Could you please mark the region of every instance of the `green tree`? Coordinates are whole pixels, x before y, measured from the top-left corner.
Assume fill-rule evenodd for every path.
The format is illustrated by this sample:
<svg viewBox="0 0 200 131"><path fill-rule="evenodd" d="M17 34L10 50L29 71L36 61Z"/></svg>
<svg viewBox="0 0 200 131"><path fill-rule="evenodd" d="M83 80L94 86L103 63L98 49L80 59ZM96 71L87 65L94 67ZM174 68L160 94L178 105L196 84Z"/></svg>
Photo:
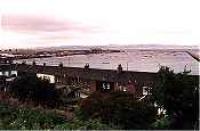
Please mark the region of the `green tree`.
<svg viewBox="0 0 200 131"><path fill-rule="evenodd" d="M157 103L159 107L166 109L170 122L170 127L168 128L175 129L194 129L196 124L196 129L198 126L197 122L198 124L199 108L198 110L199 104L198 106L199 100L199 93L198 88L199 82L198 77L193 76L189 76L187 72L180 73L176 74L171 70L167 67L161 67L158 73L158 78L157 82L152 90L152 96L153 100Z"/></svg>
<svg viewBox="0 0 200 131"><path fill-rule="evenodd" d="M59 95L57 90L56 89L54 84L50 84L48 80L43 80L39 78L38 78L34 75L29 75L25 74L21 76L16 78L14 82L12 83L10 87L10 91L13 96L17 98L21 101L23 101L23 102L27 100L35 102L35 104L48 105L46 106L53 107L59 104Z"/></svg>
<svg viewBox="0 0 200 131"><path fill-rule="evenodd" d="M80 103L80 109L82 113L85 118L99 119L104 123L108 124L109 125L114 125L121 128L122 129L150 129L151 125L155 120L156 116L156 111L154 107L150 104L145 102L146 101L139 101L132 95L127 93L121 92L115 92L106 94L99 93L95 93L88 98L84 100Z"/></svg>

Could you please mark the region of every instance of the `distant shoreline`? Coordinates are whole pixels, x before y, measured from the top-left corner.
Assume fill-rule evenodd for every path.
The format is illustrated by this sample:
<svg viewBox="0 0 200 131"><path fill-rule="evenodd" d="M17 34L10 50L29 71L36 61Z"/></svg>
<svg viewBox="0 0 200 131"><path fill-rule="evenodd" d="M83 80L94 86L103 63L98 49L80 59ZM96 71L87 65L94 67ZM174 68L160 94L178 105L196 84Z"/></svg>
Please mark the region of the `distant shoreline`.
<svg viewBox="0 0 200 131"><path fill-rule="evenodd" d="M189 55L199 62L200 62L200 60L199 56L189 51L186 51Z"/></svg>
<svg viewBox="0 0 200 131"><path fill-rule="evenodd" d="M100 49L96 48L98 49L82 50L66 50L62 49L64 50L51 51L47 51L31 52L32 53L28 52L21 52L7 53L7 55L9 58L11 54L13 56L11 57L15 60L25 59L40 58L58 57L72 56L79 55L86 55L93 54L110 53L114 53L123 52L120 50L114 50L106 49L108 50L102 49ZM4 53L0 54L0 56L6 57L6 54L2 55Z"/></svg>

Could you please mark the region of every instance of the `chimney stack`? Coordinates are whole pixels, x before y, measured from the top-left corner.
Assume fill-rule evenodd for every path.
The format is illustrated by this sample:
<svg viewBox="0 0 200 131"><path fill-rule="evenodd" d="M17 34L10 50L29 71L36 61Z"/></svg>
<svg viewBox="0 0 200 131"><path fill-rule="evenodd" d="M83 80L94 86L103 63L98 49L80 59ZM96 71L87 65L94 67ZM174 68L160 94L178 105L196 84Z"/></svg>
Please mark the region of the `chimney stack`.
<svg viewBox="0 0 200 131"><path fill-rule="evenodd" d="M121 73L123 69L121 64L119 64L117 68L118 73Z"/></svg>

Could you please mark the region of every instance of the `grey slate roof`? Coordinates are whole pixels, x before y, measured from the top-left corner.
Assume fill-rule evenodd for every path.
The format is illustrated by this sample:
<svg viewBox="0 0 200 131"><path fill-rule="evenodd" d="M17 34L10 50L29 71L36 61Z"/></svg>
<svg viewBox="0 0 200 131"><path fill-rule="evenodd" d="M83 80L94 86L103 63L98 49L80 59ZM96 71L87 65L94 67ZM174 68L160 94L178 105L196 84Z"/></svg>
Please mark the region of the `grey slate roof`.
<svg viewBox="0 0 200 131"><path fill-rule="evenodd" d="M4 67L2 66L1 65L0 70L4 68L6 68L20 71L25 72L29 72L54 75L60 76L65 74L66 76L73 77L78 77L82 79L91 80L105 81L112 82L127 82L130 80L135 81L133 80L142 81L151 81L155 79L157 73L139 72L127 71L123 71L120 73L116 70L95 69L93 69L89 68L89 69L74 67L68 67L50 66L32 65L26 65L20 64L16 65L14 64L12 65Z"/></svg>

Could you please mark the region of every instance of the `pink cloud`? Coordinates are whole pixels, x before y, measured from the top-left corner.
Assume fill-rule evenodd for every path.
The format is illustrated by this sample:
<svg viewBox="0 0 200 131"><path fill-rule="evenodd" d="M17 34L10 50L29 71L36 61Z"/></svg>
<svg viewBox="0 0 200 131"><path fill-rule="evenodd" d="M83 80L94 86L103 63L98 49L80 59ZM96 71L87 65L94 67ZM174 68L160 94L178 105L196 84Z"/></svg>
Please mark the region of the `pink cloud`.
<svg viewBox="0 0 200 131"><path fill-rule="evenodd" d="M93 28L87 27L80 24L74 23L70 21L54 19L49 17L39 16L28 16L10 15L3 15L1 20L2 26L2 27L4 30L8 30L16 32L60 32L71 31L88 32L93 31Z"/></svg>

